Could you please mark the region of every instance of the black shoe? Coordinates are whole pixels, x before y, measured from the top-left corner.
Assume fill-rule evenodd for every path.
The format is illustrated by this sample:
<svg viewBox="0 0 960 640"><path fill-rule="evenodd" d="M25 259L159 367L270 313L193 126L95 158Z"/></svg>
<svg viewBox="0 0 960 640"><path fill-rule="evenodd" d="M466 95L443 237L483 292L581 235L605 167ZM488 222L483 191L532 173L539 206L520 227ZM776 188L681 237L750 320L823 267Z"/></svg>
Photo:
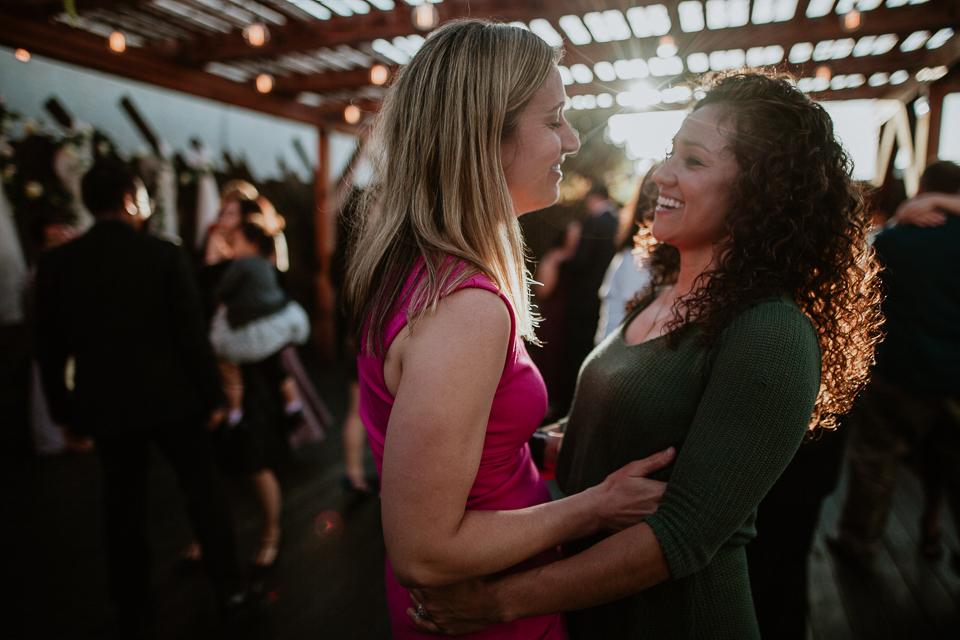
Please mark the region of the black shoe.
<svg viewBox="0 0 960 640"><path fill-rule="evenodd" d="M355 486L348 476L345 475L341 477L341 485L346 496L360 499L370 497L376 495L378 487L378 482L367 479L367 486L364 488Z"/></svg>
<svg viewBox="0 0 960 640"><path fill-rule="evenodd" d="M286 415L284 424L287 433L292 433L298 429L305 421L304 413L302 409L299 409L294 412Z"/></svg>
<svg viewBox="0 0 960 640"><path fill-rule="evenodd" d="M268 540L261 540L260 546L251 561L250 568L251 574L255 576L264 576L272 572L277 566L281 554L284 537L280 536L279 538Z"/></svg>
<svg viewBox="0 0 960 640"><path fill-rule="evenodd" d="M203 560L203 552L198 542L192 541L181 551L176 568L177 575L186 576L194 574L201 568Z"/></svg>

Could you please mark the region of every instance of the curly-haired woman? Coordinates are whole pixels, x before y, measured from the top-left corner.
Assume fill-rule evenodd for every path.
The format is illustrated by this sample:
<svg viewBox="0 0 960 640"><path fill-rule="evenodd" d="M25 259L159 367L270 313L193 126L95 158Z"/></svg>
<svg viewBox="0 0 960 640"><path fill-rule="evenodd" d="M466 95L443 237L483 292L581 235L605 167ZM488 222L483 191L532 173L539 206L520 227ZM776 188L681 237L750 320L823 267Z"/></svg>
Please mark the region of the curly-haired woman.
<svg viewBox="0 0 960 640"><path fill-rule="evenodd" d="M673 445L678 452L674 467L658 477L669 482L657 512L639 524L611 536L597 535L566 546L563 560L525 573L487 578L445 590L413 593L429 614L422 626L456 633L493 621L567 609L571 638L759 638L743 548L755 534L753 523L758 503L792 457L808 429L830 426L834 415L845 412L867 375L880 320L875 265L865 240L866 224L861 197L850 179L850 162L834 135L831 118L783 77L748 71L714 76L675 138L673 152L654 176L660 192L651 233L638 239L647 249L658 243L673 246L680 261L653 261L653 287L637 303L618 330L597 347L582 369L557 468L558 480L569 495L588 489L624 462Z"/></svg>

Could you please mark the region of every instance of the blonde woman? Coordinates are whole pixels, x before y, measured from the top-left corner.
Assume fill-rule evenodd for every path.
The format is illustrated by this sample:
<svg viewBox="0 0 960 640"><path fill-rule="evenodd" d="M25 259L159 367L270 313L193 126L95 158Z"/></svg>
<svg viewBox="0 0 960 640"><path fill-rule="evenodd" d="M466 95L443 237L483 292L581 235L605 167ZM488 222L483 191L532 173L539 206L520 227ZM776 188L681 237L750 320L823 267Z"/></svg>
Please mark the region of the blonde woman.
<svg viewBox="0 0 960 640"><path fill-rule="evenodd" d="M471 577L543 565L558 559L557 544L595 532L622 529L655 510L664 485L640 477L667 464L673 452L660 453L616 471L605 481L580 495L553 503L531 460L527 443L546 411L546 390L522 342L534 338L521 236L515 216L556 202L562 160L579 149L577 137L563 117L565 95L556 65L561 53L524 29L472 20L453 22L435 31L401 72L382 105L377 128L379 189L353 255L347 281L347 304L359 347L360 409L381 478L382 515L387 555L387 593L394 638L426 637L404 613L410 603L407 588L449 585ZM553 614L491 626L475 638L566 638L565 624Z"/></svg>

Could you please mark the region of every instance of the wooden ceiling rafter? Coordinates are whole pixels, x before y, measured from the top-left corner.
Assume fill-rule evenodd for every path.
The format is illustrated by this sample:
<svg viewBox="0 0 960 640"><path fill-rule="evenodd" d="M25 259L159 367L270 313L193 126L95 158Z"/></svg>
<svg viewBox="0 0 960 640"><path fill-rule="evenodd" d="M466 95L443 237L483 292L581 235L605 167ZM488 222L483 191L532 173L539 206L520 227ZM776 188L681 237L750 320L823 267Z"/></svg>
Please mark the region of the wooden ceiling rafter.
<svg viewBox="0 0 960 640"><path fill-rule="evenodd" d="M126 28L145 39L145 46L128 50L121 59L107 53L101 37L85 33L86 39L60 25L50 25L50 16L63 13L62 0L0 0L0 20L6 15L39 28L52 42L63 38L79 47L78 51L22 36L14 25L0 32L0 43L25 48L57 58L158 85L228 102L303 121L316 122L318 118L341 117L343 108L351 102L375 105L377 89L368 76L374 63L384 64L393 74L398 65L372 50L372 40L415 34L410 18L411 7L401 0L395 0L395 9L345 17L334 15L328 20L303 19L306 14L282 0L257 0L262 6L287 17L285 25L268 24L272 37L263 47L251 48L238 29L247 17L244 8L233 17L217 14L207 1L175 0L191 10L230 25L230 33L218 33L147 0L75 0L79 15ZM690 53L781 45L786 58L793 44L896 34L899 45L912 31L927 30L933 33L948 26L960 32L960 3L944 0L892 8L884 6L862 13L862 26L852 34L844 30L836 13L811 19L805 16L808 0L799 0L794 18L786 22L686 33L681 30L675 1L641 0L640 6L663 3L669 7L673 36L685 68ZM954 36L943 48L903 53L898 47L883 55L780 65L801 77L810 77L818 65L827 64L835 76L906 70L911 80L900 85L873 87L867 83L854 89L810 93L816 100L835 96L882 97L906 95L930 83L916 83L915 72L924 67L944 66L955 68L960 57L960 38ZM612 0L447 0L437 6L441 20L467 16L524 21L545 17L560 35L559 17L615 7L624 11L631 3ZM564 64L584 63L592 67L595 61L653 57L659 37L638 38L632 36L625 41L568 46ZM626 90L635 80L568 86L570 95ZM203 71L211 62L242 70L247 81L237 82ZM251 77L264 71L275 75L274 92L265 96L254 91ZM296 102L303 91L321 95L320 109ZM682 75L648 79L653 85L682 83L690 74L685 71Z"/></svg>
<svg viewBox="0 0 960 640"><path fill-rule="evenodd" d="M682 33L675 18L671 33L677 42L681 57L697 52L734 48L747 49L753 47L787 43L790 47L798 41L794 35L801 26L810 35L808 41L814 44L821 41L884 35L891 33L898 35L899 42L915 30L936 30L960 25L960 7L951 4L946 11L931 15L921 4L893 9L882 7L866 13L862 27L853 33L845 31L840 24L839 17L833 14L809 20L798 8L796 17L788 22L746 26L719 30L705 30L695 33ZM590 65L600 60L642 57L652 57L658 38L652 37L618 42L600 43L578 46L568 45L564 63L573 64L578 62ZM358 71L354 73L324 71L314 74L298 74L279 84L276 90L299 90L319 92L360 87L356 79L363 75ZM403 21L383 26L382 21L370 20L368 25L373 31L365 30L364 41L350 40L346 33L340 32L341 43L356 47L368 43L377 37L390 38L411 32L405 16ZM817 64L837 65L842 69L862 61L865 66L874 68L872 57L884 59L884 55L852 59L858 62L827 60ZM552 15L546 17L560 31L557 19L573 10L573 6L563 2L561 8L554 7ZM236 59L238 50L250 56L260 52L244 44L234 53L234 58L222 57L227 50L217 50L213 54L217 60ZM524 9L513 9L508 18L527 18L531 10L529 6ZM292 37L277 46L281 50L304 41ZM498 4L488 12L497 15L508 9ZM936 51L920 50L936 59ZM192 53L200 52L207 45L199 45ZM891 65L900 64L893 53ZM891 66L888 71L894 71L904 66ZM340 77L346 84L336 85ZM788 65L792 70L801 68L794 65ZM376 31L376 24L381 24L381 31ZM836 70L836 74L853 72ZM272 40L288 37L282 34ZM921 61L916 69L926 66ZM328 47L336 42L327 40ZM382 65L390 62L381 59ZM673 77L673 82L683 78Z"/></svg>
<svg viewBox="0 0 960 640"><path fill-rule="evenodd" d="M250 83L237 83L202 71L182 68L140 49L129 49L121 55L115 55L106 50L103 38L77 29L63 29L45 22L34 21L0 13L0 19L6 27L0 31L0 43L12 47L21 47L33 52L70 63L139 81L313 125L321 124L321 114L317 109L274 95L257 93Z"/></svg>
<svg viewBox="0 0 960 640"><path fill-rule="evenodd" d="M694 53L777 45L782 46L788 55L792 46L800 42L809 42L814 45L822 41L852 38L856 40L866 36L878 36L892 33L900 35L899 44L905 36L915 31L926 30L934 32L947 27L960 28L960 4L951 4L949 11L933 15L918 10L926 5L914 5L890 9L876 9L868 13L882 12L875 19L865 20L862 27L853 32L844 31L835 15L811 19L799 15L789 22L755 25L716 30L704 30L696 33L670 32L676 42L681 58ZM646 49L644 57L651 57L657 45L657 37L638 40L633 38L623 42L599 43L568 47L568 60L592 64L596 61L639 57L635 48L638 44ZM799 40L794 34L802 31L810 36Z"/></svg>
<svg viewBox="0 0 960 640"><path fill-rule="evenodd" d="M345 44L353 46L380 38L389 39L414 33L411 18L411 7L402 0L395 0L395 8L388 11L373 9L367 14L348 17L334 15L328 20L307 22L290 21L283 28L271 29L271 40L255 51L261 55L275 55L285 52ZM441 22L456 18L469 17L527 21L540 17L559 17L572 13L582 13L584 3L578 0L527 0L520 2L509 0L486 0L473 6L466 0L447 0L436 6ZM231 59L255 55L240 33L209 35L191 42L184 42L177 58L181 63L196 65L211 61L225 62Z"/></svg>

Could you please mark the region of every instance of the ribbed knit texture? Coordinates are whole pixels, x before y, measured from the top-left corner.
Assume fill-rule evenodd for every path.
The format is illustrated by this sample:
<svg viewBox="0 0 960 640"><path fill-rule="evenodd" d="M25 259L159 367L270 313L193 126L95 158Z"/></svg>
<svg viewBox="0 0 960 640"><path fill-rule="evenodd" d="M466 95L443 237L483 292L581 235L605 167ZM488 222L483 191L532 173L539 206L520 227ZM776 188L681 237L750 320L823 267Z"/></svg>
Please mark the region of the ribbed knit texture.
<svg viewBox="0 0 960 640"><path fill-rule="evenodd" d="M721 332L713 348L704 348L695 325L672 350L663 337L635 345L625 344L622 331L634 314L593 352L582 368L557 469L558 482L569 495L601 483L607 475L627 463L674 445L679 453L675 465L651 477L669 482L657 513L647 519L663 549L672 579L638 594L600 607L568 614L571 638L729 638L739 640L759 637L749 586L744 546L755 534L756 507L798 449L812 413L820 381L820 350L812 322L790 301L770 298L745 311ZM564 556L572 555L600 541L603 535L566 545Z"/></svg>

